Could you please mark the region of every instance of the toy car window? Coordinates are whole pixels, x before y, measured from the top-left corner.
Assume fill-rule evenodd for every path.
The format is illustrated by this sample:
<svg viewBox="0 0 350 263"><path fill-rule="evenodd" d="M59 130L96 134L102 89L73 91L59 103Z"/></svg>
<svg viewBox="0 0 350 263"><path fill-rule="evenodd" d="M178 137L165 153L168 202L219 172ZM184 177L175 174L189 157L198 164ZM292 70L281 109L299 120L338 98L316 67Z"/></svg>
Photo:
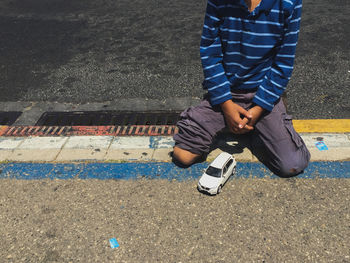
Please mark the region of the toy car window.
<svg viewBox="0 0 350 263"><path fill-rule="evenodd" d="M223 170L210 166L209 166L206 171L206 175L207 174L211 176L220 178L221 176L221 171Z"/></svg>
<svg viewBox="0 0 350 263"><path fill-rule="evenodd" d="M230 167L233 162L232 158L231 161L230 159L226 166L227 169Z"/></svg>

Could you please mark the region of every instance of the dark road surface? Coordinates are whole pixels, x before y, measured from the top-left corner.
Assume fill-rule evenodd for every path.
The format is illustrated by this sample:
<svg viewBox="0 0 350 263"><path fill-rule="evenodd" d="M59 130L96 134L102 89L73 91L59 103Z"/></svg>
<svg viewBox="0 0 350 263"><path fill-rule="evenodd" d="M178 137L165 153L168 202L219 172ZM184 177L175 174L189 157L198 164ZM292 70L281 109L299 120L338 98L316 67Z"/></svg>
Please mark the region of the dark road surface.
<svg viewBox="0 0 350 263"><path fill-rule="evenodd" d="M206 1L182 0L175 1L139 0L132 1L124 0L84 0L2 0L0 6L0 101L5 102L17 101L28 102L86 103L112 101L118 104L118 99L139 98L157 99L161 100L175 97L188 98L200 98L204 94L201 87L202 73L199 56L199 44ZM350 32L350 0L304 0L302 23L294 74L287 90L288 110L297 118L350 118L350 54L349 50Z"/></svg>

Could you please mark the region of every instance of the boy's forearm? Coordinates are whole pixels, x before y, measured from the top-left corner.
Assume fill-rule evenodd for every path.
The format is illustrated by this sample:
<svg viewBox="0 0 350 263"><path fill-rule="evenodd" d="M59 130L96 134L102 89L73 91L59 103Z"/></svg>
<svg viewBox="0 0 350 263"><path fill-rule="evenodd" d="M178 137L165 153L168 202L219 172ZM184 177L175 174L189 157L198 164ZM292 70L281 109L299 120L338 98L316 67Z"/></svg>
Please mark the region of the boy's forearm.
<svg viewBox="0 0 350 263"><path fill-rule="evenodd" d="M220 103L220 106L223 111L226 112L233 108L235 103L231 100L227 100L227 101ZM264 113L266 110L260 106L256 104L253 104L255 105L251 108L255 108L256 113L257 112Z"/></svg>
<svg viewBox="0 0 350 263"><path fill-rule="evenodd" d="M260 106L255 104L251 109L255 108L254 109L254 111L261 115L266 111L265 109Z"/></svg>
<svg viewBox="0 0 350 263"><path fill-rule="evenodd" d="M220 103L220 106L223 112L226 113L224 112L228 112L232 109L234 102L232 100L227 100L224 102Z"/></svg>

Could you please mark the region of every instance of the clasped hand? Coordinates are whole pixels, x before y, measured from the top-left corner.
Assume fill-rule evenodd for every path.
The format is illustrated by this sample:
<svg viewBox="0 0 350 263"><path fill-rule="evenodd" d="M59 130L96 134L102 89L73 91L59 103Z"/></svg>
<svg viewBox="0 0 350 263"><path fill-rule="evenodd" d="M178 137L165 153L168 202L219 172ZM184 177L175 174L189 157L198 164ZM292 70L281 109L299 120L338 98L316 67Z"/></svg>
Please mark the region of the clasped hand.
<svg viewBox="0 0 350 263"><path fill-rule="evenodd" d="M242 107L230 100L228 100L221 104L221 107L223 111L227 125L232 133L237 134L244 134L254 130L254 126L264 111L264 109L257 105L253 107L247 111Z"/></svg>

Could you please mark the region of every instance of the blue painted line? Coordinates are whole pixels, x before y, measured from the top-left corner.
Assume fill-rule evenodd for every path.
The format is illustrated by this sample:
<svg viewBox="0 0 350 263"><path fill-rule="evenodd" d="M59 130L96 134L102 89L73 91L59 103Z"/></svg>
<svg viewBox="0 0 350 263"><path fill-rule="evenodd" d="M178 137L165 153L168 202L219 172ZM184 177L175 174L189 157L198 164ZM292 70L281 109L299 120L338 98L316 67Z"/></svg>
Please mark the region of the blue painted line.
<svg viewBox="0 0 350 263"><path fill-rule="evenodd" d="M152 163L85 163L71 164L33 163L16 163L0 164L0 179L16 179L27 180L50 179L98 179L102 180L113 179L127 180L144 178L151 179L157 179L176 180L180 181L198 179L209 163L204 163L196 164L189 168L185 169L177 167L172 163L154 162ZM298 178L307 178L311 179L320 178L350 178L350 161L345 162L312 162L304 173L298 176ZM263 165L259 163L238 163L235 178L279 178L274 175Z"/></svg>
<svg viewBox="0 0 350 263"><path fill-rule="evenodd" d="M53 168L48 176L48 178L53 179L73 179L79 177L84 170L84 165L82 164L61 164L59 165L53 165Z"/></svg>
<svg viewBox="0 0 350 263"><path fill-rule="evenodd" d="M43 165L43 164L39 165L34 163L10 163L6 165L3 166L1 170L0 178L19 179L26 179L31 180L46 179L47 177L53 169L53 164L47 164Z"/></svg>
<svg viewBox="0 0 350 263"><path fill-rule="evenodd" d="M149 148L151 149L155 149L157 146L159 142L159 138L154 136L150 136L149 139L150 139L150 143Z"/></svg>
<svg viewBox="0 0 350 263"><path fill-rule="evenodd" d="M167 137L161 136L150 136L149 139L150 139L150 143L149 148L151 149L168 148L172 148L174 145L174 141L168 141L163 139Z"/></svg>

